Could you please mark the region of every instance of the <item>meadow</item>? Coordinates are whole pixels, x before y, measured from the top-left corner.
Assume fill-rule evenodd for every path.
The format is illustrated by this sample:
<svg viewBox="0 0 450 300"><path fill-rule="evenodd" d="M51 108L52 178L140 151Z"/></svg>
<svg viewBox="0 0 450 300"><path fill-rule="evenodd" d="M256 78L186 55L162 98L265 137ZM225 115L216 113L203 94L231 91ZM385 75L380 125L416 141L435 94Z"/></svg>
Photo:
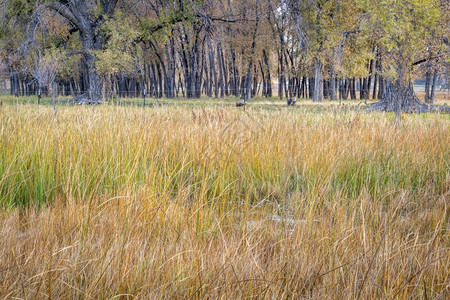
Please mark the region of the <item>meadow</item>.
<svg viewBox="0 0 450 300"><path fill-rule="evenodd" d="M149 107L104 105L94 106L59 105L57 119L50 105L37 105L27 100L4 97L0 112L0 298L54 298L223 299L250 298L286 299L447 299L450 295L449 267L450 263L449 207L450 189L450 116L438 114L403 115L401 125L395 125L393 114L365 112L363 103L349 101L344 104L301 102L294 107L263 101L252 103L244 109L234 107L234 101L171 103Z"/></svg>

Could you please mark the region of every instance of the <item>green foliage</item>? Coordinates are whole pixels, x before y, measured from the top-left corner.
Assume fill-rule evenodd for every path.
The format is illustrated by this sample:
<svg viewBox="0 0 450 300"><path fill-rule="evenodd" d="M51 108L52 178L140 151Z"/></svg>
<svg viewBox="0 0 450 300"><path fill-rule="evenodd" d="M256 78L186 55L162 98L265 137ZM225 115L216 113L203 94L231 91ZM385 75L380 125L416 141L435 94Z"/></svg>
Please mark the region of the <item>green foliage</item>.
<svg viewBox="0 0 450 300"><path fill-rule="evenodd" d="M367 62L373 55L370 45L368 35L362 35L358 33L360 8L354 0L342 0L338 1L326 0L319 1L307 1L299 2L298 7L301 16L302 24L302 28L306 42L305 60L310 64L314 64L316 58L320 59L327 68L333 66L334 70L340 74L347 77L362 76L367 76L367 70L366 66Z"/></svg>
<svg viewBox="0 0 450 300"><path fill-rule="evenodd" d="M187 23L195 21L194 12L190 9L187 8L182 11L178 9L169 9L164 11L159 14L158 18L151 17L143 18L139 19L139 25L141 33L141 40L146 41L151 39L155 39L163 42L169 38L172 34L172 30L177 23L182 22L187 22Z"/></svg>
<svg viewBox="0 0 450 300"><path fill-rule="evenodd" d="M119 14L116 19L107 19L102 27L103 34L104 34L108 41L105 48L95 52L97 59L96 67L98 72L104 74L112 74L120 72L125 72L138 73L142 67L143 59L141 46L138 44L138 40L141 34L138 28L134 27L135 24L129 19Z"/></svg>
<svg viewBox="0 0 450 300"><path fill-rule="evenodd" d="M430 0L391 0L371 1L367 0L267 1L227 1L223 3L199 0L186 0L158 1L144 9L141 2L125 2L111 12L106 10L106 2L89 2L85 12L93 26L92 32L94 43L85 49L81 42L79 28L55 9L43 6L55 0L46 0L38 3L34 0L3 0L0 4L0 61L11 70L25 70L24 49L32 45L40 49L57 47L69 53L86 51L95 53L95 71L105 75L120 73L135 76L142 73L144 63L163 61L167 67L172 67L164 46L173 47L177 56L182 57L183 46L187 57L192 57L191 51L201 51L198 59L203 60L211 52L223 51L226 76L243 75L250 59L254 59L255 65L254 76L259 76L268 71L275 73L282 70L278 58L282 58L284 76L310 76L316 62L322 62L325 79L330 73L337 77L365 77L369 75L368 62L375 59L374 49L378 50L385 69L383 75L389 79L397 78L400 70L407 75L413 73L412 62L427 56L426 49L431 53L439 53L440 63L449 57L442 55L449 47L442 42L448 33L449 10L446 1ZM76 55L67 55L65 65L58 74L65 78L76 78L86 66L81 63L83 53ZM207 69L210 62L206 59L204 63L192 63L175 64L175 82L202 65ZM39 9L39 25L33 33L34 41L29 44L31 17ZM257 3L260 17L258 24L255 51L250 51L254 29ZM264 49L268 55L268 63L258 66ZM215 41L220 42L219 49L212 45ZM231 69L237 70L231 75ZM215 65L219 61L216 56Z"/></svg>
<svg viewBox="0 0 450 300"><path fill-rule="evenodd" d="M54 82L56 77L62 68L64 63L66 60L66 54L64 50L60 48L54 47L50 47L42 51L40 50L33 51L29 56L30 61L29 65L32 66L30 71L33 77L37 80L40 87L47 87Z"/></svg>
<svg viewBox="0 0 450 300"><path fill-rule="evenodd" d="M369 72L367 64L370 59L374 59L373 49L370 44L370 39L368 36L359 34L352 34L346 41L345 46L343 50L342 64L340 70L343 75L347 77L364 77L368 76Z"/></svg>
<svg viewBox="0 0 450 300"><path fill-rule="evenodd" d="M182 11L178 9L169 8L162 11L156 19L154 16L140 18L138 22L134 22L134 20L121 11L117 11L114 19L107 18L103 24L101 30L106 38L107 42L104 48L95 52L97 59L96 67L98 72L104 74L112 74L120 72L124 72L136 75L143 71L144 54L141 42L150 40L155 41L157 45L166 43L171 36L174 26L179 22L189 22L193 20L193 12L187 8Z"/></svg>
<svg viewBox="0 0 450 300"><path fill-rule="evenodd" d="M391 70L387 73L391 78L397 77L400 71L408 75L412 70L412 61L423 56L427 45L427 40L435 29L440 17L440 12L438 0L383 0L379 1L357 0L358 3L366 14L361 27L363 34L368 35L375 33L378 35L377 42L387 54L387 64L391 66Z"/></svg>
<svg viewBox="0 0 450 300"><path fill-rule="evenodd" d="M19 18L23 21L24 21L31 17L33 13L36 6L36 1L34 0L10 0L8 3L8 14L12 16L15 16Z"/></svg>

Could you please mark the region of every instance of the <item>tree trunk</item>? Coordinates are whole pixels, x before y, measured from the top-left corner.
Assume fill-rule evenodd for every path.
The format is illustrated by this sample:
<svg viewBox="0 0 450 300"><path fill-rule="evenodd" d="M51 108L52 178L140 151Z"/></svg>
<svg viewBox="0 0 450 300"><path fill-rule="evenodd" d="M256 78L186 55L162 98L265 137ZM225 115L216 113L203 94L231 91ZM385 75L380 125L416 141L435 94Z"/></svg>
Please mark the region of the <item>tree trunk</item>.
<svg viewBox="0 0 450 300"><path fill-rule="evenodd" d="M94 101L97 102L101 101L102 97L102 84L101 77L95 70L95 55L90 53L86 55L86 63L88 74L89 85L88 88L88 96L90 101Z"/></svg>
<svg viewBox="0 0 450 300"><path fill-rule="evenodd" d="M437 68L434 72L431 85L431 86L430 103L434 103L435 97L436 82L437 80L438 75L438 71Z"/></svg>
<svg viewBox="0 0 450 300"><path fill-rule="evenodd" d="M428 69L426 73L425 88L425 101L426 103L430 103L430 89L431 73Z"/></svg>
<svg viewBox="0 0 450 300"><path fill-rule="evenodd" d="M214 83L214 92L215 98L218 98L219 94L219 83L218 83L216 70L215 63L215 57L213 47L211 41L209 41L208 46L209 54L210 74L210 84L211 88L213 83Z"/></svg>
<svg viewBox="0 0 450 300"><path fill-rule="evenodd" d="M165 74L166 90L166 96L169 98L174 98L174 93L175 71L174 56L174 52L173 54L174 48L173 42L174 41L170 40L170 48L168 44L165 45L166 58L167 62L167 74ZM163 70L165 70L164 64L163 66Z"/></svg>
<svg viewBox="0 0 450 300"><path fill-rule="evenodd" d="M217 55L219 74L219 81L220 93L220 97L223 98L224 96L224 87L223 76L223 72L221 52L220 42L218 42L217 45Z"/></svg>
<svg viewBox="0 0 450 300"><path fill-rule="evenodd" d="M384 92L385 89L384 86L385 81L383 77L380 74L379 79L378 97L376 98L381 99L382 99Z"/></svg>
<svg viewBox="0 0 450 300"><path fill-rule="evenodd" d="M399 119L399 112L416 113L424 113L432 111L441 111L450 112L450 107L445 107L429 105L419 100L417 96L415 95L412 82L405 85L401 84L400 80L396 80L395 82L386 81L384 95L380 101L369 106L368 111L381 111L396 112Z"/></svg>
<svg viewBox="0 0 450 300"><path fill-rule="evenodd" d="M259 64L261 72L262 80L262 95L263 97L267 97L266 86L266 82L264 69L262 63L260 59Z"/></svg>
<svg viewBox="0 0 450 300"><path fill-rule="evenodd" d="M377 66L377 70L379 78L378 81L379 81L378 94L378 99L382 99L384 92L384 81L385 81L382 75L383 70L382 61L382 56L380 50L378 52L378 58L377 62L378 62Z"/></svg>
<svg viewBox="0 0 450 300"><path fill-rule="evenodd" d="M366 86L365 82L366 78L360 78L359 83L360 99L361 100L365 99L365 84Z"/></svg>
<svg viewBox="0 0 450 300"><path fill-rule="evenodd" d="M195 97L200 99L201 95L202 87L203 73L206 66L205 44L206 38L205 36L202 41L201 48L202 46L201 52L198 48L196 59L195 76L195 91L196 89Z"/></svg>
<svg viewBox="0 0 450 300"><path fill-rule="evenodd" d="M15 95L15 93L16 87L14 74L11 71L10 76L10 95Z"/></svg>
<svg viewBox="0 0 450 300"><path fill-rule="evenodd" d="M370 60L369 67L369 75L367 79L367 86L365 94L365 99L368 100L370 99L370 92L371 86L374 81L375 72L374 71L375 64L374 60Z"/></svg>
<svg viewBox="0 0 450 300"><path fill-rule="evenodd" d="M432 103L430 100L430 94L431 76L431 48L429 47L427 47L428 53L428 61L426 67L426 72L425 91L425 102L428 103Z"/></svg>
<svg viewBox="0 0 450 300"><path fill-rule="evenodd" d="M227 72L226 68L226 64L225 62L222 47L220 50L220 55L222 64L223 74L223 83L222 87L226 96L229 96L229 85ZM222 93L221 96L222 97L223 97Z"/></svg>
<svg viewBox="0 0 450 300"><path fill-rule="evenodd" d="M284 71L283 56L281 52L281 51L285 51L284 50L280 50L278 54L279 72L278 92L278 95L280 99L283 99L284 87L284 79L285 81L284 75ZM283 45L281 48L283 49Z"/></svg>
<svg viewBox="0 0 450 300"><path fill-rule="evenodd" d="M316 81L314 77L310 77L309 79L309 83L308 87L309 91L309 97L310 99L314 99L314 93L315 81Z"/></svg>
<svg viewBox="0 0 450 300"><path fill-rule="evenodd" d="M328 99L329 97L329 81L327 80L323 80L323 95L324 99Z"/></svg>
<svg viewBox="0 0 450 300"><path fill-rule="evenodd" d="M254 64L253 69L253 80L252 93L252 97L255 98L258 92L258 74L256 64Z"/></svg>
<svg viewBox="0 0 450 300"><path fill-rule="evenodd" d="M255 7L256 18L255 27L253 32L251 50L250 60L249 63L247 75L247 82L246 87L247 97L245 101L245 102L249 102L251 100L252 94L251 90L252 78L253 57L255 55L256 39L258 28L259 20L259 16L258 11L259 1L258 1Z"/></svg>
<svg viewBox="0 0 450 300"><path fill-rule="evenodd" d="M336 83L335 76L335 72L334 67L333 65L330 69L330 99L333 101L337 100Z"/></svg>
<svg viewBox="0 0 450 300"><path fill-rule="evenodd" d="M374 77L373 89L372 98L375 99L377 98L377 90L378 78L378 74L376 71Z"/></svg>
<svg viewBox="0 0 450 300"><path fill-rule="evenodd" d="M266 78L267 86L266 85L267 94L265 94L269 97L272 97L272 87L270 71L269 61L267 53L264 48L263 50L264 63L265 65L267 74Z"/></svg>
<svg viewBox="0 0 450 300"><path fill-rule="evenodd" d="M300 95L302 98L306 98L306 82L307 78L304 76L303 75L301 86Z"/></svg>
<svg viewBox="0 0 450 300"><path fill-rule="evenodd" d="M158 79L158 90L159 90L158 94L158 98L162 98L163 94L163 79L161 71L160 65L159 62L156 66L157 73Z"/></svg>
<svg viewBox="0 0 450 300"><path fill-rule="evenodd" d="M350 82L350 88L349 86L350 93L350 97L352 100L356 100L357 96L356 98L356 78L353 77Z"/></svg>
<svg viewBox="0 0 450 300"><path fill-rule="evenodd" d="M315 76L314 89L313 101L315 102L319 102L323 101L323 67L322 63L319 58L316 58Z"/></svg>

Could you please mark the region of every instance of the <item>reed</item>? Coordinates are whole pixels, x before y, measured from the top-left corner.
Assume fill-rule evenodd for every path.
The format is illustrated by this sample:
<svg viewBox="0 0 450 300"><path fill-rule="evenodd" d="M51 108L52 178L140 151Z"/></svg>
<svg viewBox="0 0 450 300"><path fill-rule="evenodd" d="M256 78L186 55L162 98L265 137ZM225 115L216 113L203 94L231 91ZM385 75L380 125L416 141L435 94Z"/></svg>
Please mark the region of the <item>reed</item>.
<svg viewBox="0 0 450 300"><path fill-rule="evenodd" d="M449 241L448 223L450 118L444 115L405 115L401 126L395 126L390 114L367 114L353 107L329 106L266 109L262 107L247 107L245 111L229 107L204 106L200 107L59 107L57 120L49 106L7 105L0 108L0 298L43 298L190 298L358 298L362 299L445 298L449 296Z"/></svg>

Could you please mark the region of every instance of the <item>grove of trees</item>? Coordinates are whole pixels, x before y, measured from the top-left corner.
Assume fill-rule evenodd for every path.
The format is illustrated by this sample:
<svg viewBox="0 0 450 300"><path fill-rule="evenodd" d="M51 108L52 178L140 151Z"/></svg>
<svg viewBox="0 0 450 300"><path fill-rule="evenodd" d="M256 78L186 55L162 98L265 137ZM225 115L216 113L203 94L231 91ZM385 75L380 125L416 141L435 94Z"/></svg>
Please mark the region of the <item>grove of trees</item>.
<svg viewBox="0 0 450 300"><path fill-rule="evenodd" d="M232 95L248 101L255 96L287 98L310 98L316 101L344 99L380 99L371 109L393 111L426 111L437 108L432 106L437 79L448 67L450 4L445 0L304 0L136 0L0 0L0 74L9 81L11 94L30 95L53 84L60 94L69 95L82 102L96 102L113 97L138 97L145 92L152 97L178 97L197 98L203 95L218 98ZM424 104L415 95L412 83L418 77L426 77ZM53 70L57 66L55 77L44 83L36 74L42 74L36 67ZM56 54L57 65L48 58Z"/></svg>

